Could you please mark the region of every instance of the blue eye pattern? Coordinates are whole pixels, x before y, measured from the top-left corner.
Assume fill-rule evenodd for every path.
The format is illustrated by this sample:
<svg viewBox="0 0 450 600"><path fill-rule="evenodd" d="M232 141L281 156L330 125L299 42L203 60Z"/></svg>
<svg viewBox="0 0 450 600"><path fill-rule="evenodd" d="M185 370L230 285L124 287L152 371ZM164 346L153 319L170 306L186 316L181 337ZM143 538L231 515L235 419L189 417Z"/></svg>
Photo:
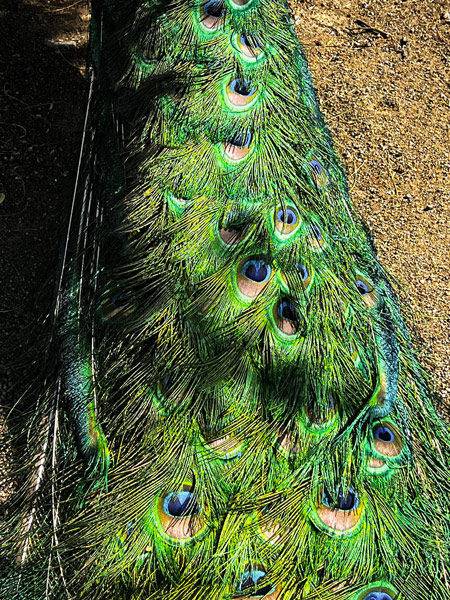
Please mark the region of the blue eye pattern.
<svg viewBox="0 0 450 600"><path fill-rule="evenodd" d="M299 333L300 328L304 321L297 308L289 299L285 298L274 305L273 314L275 323L278 330L287 336L293 336Z"/></svg>
<svg viewBox="0 0 450 600"><path fill-rule="evenodd" d="M203 6L203 10L205 15L219 19L224 19L226 15L226 11L225 2L222 0L208 0Z"/></svg>
<svg viewBox="0 0 450 600"><path fill-rule="evenodd" d="M373 443L375 448L378 453L391 458L396 458L401 454L403 447L403 441L402 437L394 425L387 421L383 421L374 426L372 431L373 433Z"/></svg>
<svg viewBox="0 0 450 600"><path fill-rule="evenodd" d="M251 281L261 284L266 282L269 280L271 273L271 267L262 259L257 260L253 259L246 262L242 269L242 273L244 277Z"/></svg>
<svg viewBox="0 0 450 600"><path fill-rule="evenodd" d="M234 133L228 140L227 138L226 144L230 146L234 146L238 148L244 148L249 147L252 141L252 133L248 130Z"/></svg>
<svg viewBox="0 0 450 600"><path fill-rule="evenodd" d="M171 543L178 545L188 543L207 530L205 523L203 507L199 503L197 497L194 492L194 484L190 483L183 485L181 489L168 493L164 496L158 499L156 507L156 513L159 523L158 529L160 534L171 539Z"/></svg>
<svg viewBox="0 0 450 600"><path fill-rule="evenodd" d="M274 586L272 584L265 581L266 573L261 567L253 570L248 570L243 573L238 584L237 589L238 592L247 592L248 596L246 597L261 597L265 596L274 590Z"/></svg>
<svg viewBox="0 0 450 600"><path fill-rule="evenodd" d="M237 110L246 110L256 97L257 91L256 86L253 85L250 79L235 78L226 86L226 94L228 101L231 105L230 108Z"/></svg>
<svg viewBox="0 0 450 600"><path fill-rule="evenodd" d="M394 600L392 596L388 593L381 591L371 591L373 592L369 592L366 596L364 596L363 600Z"/></svg>
<svg viewBox="0 0 450 600"><path fill-rule="evenodd" d="M243 33L241 34L236 34L233 38L233 45L237 51L241 54L241 58L246 61L254 62L263 56L263 45L260 39L256 33Z"/></svg>
<svg viewBox="0 0 450 600"><path fill-rule="evenodd" d="M119 308L122 309L127 307L130 306L130 299L128 295L124 292L116 292L111 299L111 303L115 308Z"/></svg>
<svg viewBox="0 0 450 600"><path fill-rule="evenodd" d="M328 186L329 182L329 177L328 173L326 169L320 160L316 156L311 156L308 165L308 171L311 179L316 188L322 189Z"/></svg>
<svg viewBox="0 0 450 600"><path fill-rule="evenodd" d="M380 425L375 429L374 433L374 437L378 440L383 442L384 443L393 443L395 440L395 435L391 429L387 426Z"/></svg>
<svg viewBox="0 0 450 600"><path fill-rule="evenodd" d="M287 300L283 300L278 306L278 314L282 319L286 319L292 322L297 322L298 320L297 312L293 304Z"/></svg>
<svg viewBox="0 0 450 600"><path fill-rule="evenodd" d="M226 17L226 8L224 0L208 0L203 4L200 18L202 26L210 32L213 33L221 27Z"/></svg>
<svg viewBox="0 0 450 600"><path fill-rule="evenodd" d="M298 271L301 279L301 283L304 291L305 290L306 290L310 284L312 279L312 273L308 267L304 264L302 263L298 263L297 268Z"/></svg>
<svg viewBox="0 0 450 600"><path fill-rule="evenodd" d="M361 295L365 295L365 294L369 293L369 288L366 282L359 279L357 280L356 281L356 285L358 290Z"/></svg>
<svg viewBox="0 0 450 600"><path fill-rule="evenodd" d="M369 280L362 276L363 275L358 275L355 280L355 284L356 288L360 295L363 301L369 308L373 308L377 304L378 300L377 294L374 287Z"/></svg>
<svg viewBox="0 0 450 600"><path fill-rule="evenodd" d="M224 151L226 156L233 162L238 162L245 158L249 154L251 145L253 140L253 133L249 130L237 131L224 141Z"/></svg>
<svg viewBox="0 0 450 600"><path fill-rule="evenodd" d="M292 206L283 206L276 209L275 216L275 226L277 231L282 235L286 236L291 234L297 228L300 223L300 218L298 213L296 209Z"/></svg>
<svg viewBox="0 0 450 600"><path fill-rule="evenodd" d="M359 506L359 498L356 492L349 486L344 492L342 485L339 489L338 494L336 500L334 500L328 490L325 488L323 493L322 500L322 504L327 507L333 510L347 511L351 511L356 510Z"/></svg>
<svg viewBox="0 0 450 600"><path fill-rule="evenodd" d="M306 281L309 277L309 272L306 266L302 264L300 264L299 266L300 276L301 274L302 281Z"/></svg>
<svg viewBox="0 0 450 600"><path fill-rule="evenodd" d="M285 225L295 225L297 222L297 217L295 213L292 209L286 208L288 209L280 209L277 214L277 221L282 224Z"/></svg>
<svg viewBox="0 0 450 600"><path fill-rule="evenodd" d="M337 494L331 494L326 487L322 488L321 495L316 506L316 513L312 513L311 517L315 525L334 535L339 535L345 532L353 534L359 531L363 523L361 518L364 511L364 503L360 500L359 496L352 487L345 488L341 485L337 491Z"/></svg>
<svg viewBox="0 0 450 600"><path fill-rule="evenodd" d="M239 43L243 46L254 52L259 51L257 50L262 50L262 44L256 34L242 34L239 38Z"/></svg>
<svg viewBox="0 0 450 600"><path fill-rule="evenodd" d="M310 223L309 228L310 233L309 236L310 242L312 247L316 249L320 249L324 246L325 241L321 227L316 223Z"/></svg>
<svg viewBox="0 0 450 600"><path fill-rule="evenodd" d="M239 95L248 97L249 96L253 96L256 92L256 88L252 84L250 80L239 79L233 79L229 85L231 91Z"/></svg>
<svg viewBox="0 0 450 600"><path fill-rule="evenodd" d="M241 293L248 298L254 298L260 294L269 282L273 274L273 270L271 266L265 258L254 257L252 258L245 259L238 268L237 277L237 285Z"/></svg>
<svg viewBox="0 0 450 600"><path fill-rule="evenodd" d="M201 511L200 507L194 494L190 491L183 490L179 492L172 492L165 497L163 501L163 509L165 514L173 518L191 517L200 513Z"/></svg>

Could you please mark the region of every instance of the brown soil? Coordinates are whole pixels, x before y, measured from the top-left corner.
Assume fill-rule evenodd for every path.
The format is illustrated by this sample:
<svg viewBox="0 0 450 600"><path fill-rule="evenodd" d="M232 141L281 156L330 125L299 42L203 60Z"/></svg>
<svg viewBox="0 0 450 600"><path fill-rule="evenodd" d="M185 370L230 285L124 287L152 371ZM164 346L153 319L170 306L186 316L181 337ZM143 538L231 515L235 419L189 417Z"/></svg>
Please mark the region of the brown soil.
<svg viewBox="0 0 450 600"><path fill-rule="evenodd" d="M346 167L354 206L373 232L381 262L403 287L403 304L415 313L416 346L422 363L430 373L434 388L443 400L450 403L450 13L447 1L417 2L413 0L329 0L318 2L292 0L298 37L306 49L321 107Z"/></svg>
<svg viewBox="0 0 450 600"><path fill-rule="evenodd" d="M417 344L422 361L431 374L435 390L450 403L450 229L450 16L445 0L418 2L414 0L331 0L315 1L292 0L297 33L307 52L321 106L347 169L354 204L374 233L381 261L403 286L404 303L415 313ZM0 403L7 408L22 389L36 354L37 345L32 342L42 333L44 317L50 309L63 216L70 202L76 170L86 96L85 62L88 16L85 0L11 0L0 12L0 97L0 245ZM7 455L0 459L7 477Z"/></svg>

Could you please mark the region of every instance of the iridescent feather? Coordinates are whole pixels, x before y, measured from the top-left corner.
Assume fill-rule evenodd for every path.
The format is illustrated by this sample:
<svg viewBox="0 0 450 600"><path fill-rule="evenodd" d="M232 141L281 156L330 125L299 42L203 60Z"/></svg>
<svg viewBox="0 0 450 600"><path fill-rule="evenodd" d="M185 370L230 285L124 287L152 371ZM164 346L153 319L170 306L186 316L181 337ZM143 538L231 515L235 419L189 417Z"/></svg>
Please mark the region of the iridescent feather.
<svg viewBox="0 0 450 600"><path fill-rule="evenodd" d="M333 600L437 600L449 598L449 439L447 426L434 411L424 374L415 358L391 280L377 261L373 240L350 206L345 174L317 104L306 60L294 33L287 5L283 0L96 0L93 4L91 43L93 91L82 158L84 178L75 199L54 324L59 358L56 381L27 424L54 422L55 389L63 390L62 433L47 430L48 444L36 455L36 445L28 443L28 478L36 478L36 456L42 456L38 493L21 495L16 519L7 524L10 563L4 577L8 598L51 598L203 600L242 598ZM24 530L22 519L32 511L33 520ZM25 543L28 556L16 562Z"/></svg>

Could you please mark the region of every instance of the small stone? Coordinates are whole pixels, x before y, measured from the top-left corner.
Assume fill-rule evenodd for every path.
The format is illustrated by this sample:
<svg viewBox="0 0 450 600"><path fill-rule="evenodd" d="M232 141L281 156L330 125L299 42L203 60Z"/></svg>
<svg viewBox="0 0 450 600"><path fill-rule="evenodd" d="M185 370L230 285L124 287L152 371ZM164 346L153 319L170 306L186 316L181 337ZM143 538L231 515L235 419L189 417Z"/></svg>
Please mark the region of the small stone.
<svg viewBox="0 0 450 600"><path fill-rule="evenodd" d="M4 202L6 197L5 193L1 192L3 193L0 193L0 205Z"/></svg>

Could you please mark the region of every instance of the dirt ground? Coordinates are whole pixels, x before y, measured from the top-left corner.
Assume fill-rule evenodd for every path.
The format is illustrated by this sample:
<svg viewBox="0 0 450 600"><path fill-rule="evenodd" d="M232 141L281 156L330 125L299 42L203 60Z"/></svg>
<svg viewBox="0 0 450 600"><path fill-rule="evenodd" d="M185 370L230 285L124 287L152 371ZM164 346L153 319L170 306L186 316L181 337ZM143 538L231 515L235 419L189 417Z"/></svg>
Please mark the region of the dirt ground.
<svg viewBox="0 0 450 600"><path fill-rule="evenodd" d="M347 169L353 202L373 232L382 262L403 287L404 302L414 314L415 345L441 399L450 403L450 15L446 0L332 0L314 1L292 0L296 31L307 52L321 106ZM57 262L59 231L71 198L80 143L87 87L84 71L89 13L85 0L8 0L0 8L0 402L6 412L21 390L34 361L51 300ZM0 458L7 479L7 451ZM3 497L7 496L10 485L3 485Z"/></svg>
<svg viewBox="0 0 450 600"><path fill-rule="evenodd" d="M352 0L300 1L291 2L295 13L297 34L306 49L321 106L347 171L354 206L372 230L381 262L403 287L403 306L411 308L414 316L415 344L422 362L431 375L434 388L444 401L450 402L450 8L447 0Z"/></svg>

